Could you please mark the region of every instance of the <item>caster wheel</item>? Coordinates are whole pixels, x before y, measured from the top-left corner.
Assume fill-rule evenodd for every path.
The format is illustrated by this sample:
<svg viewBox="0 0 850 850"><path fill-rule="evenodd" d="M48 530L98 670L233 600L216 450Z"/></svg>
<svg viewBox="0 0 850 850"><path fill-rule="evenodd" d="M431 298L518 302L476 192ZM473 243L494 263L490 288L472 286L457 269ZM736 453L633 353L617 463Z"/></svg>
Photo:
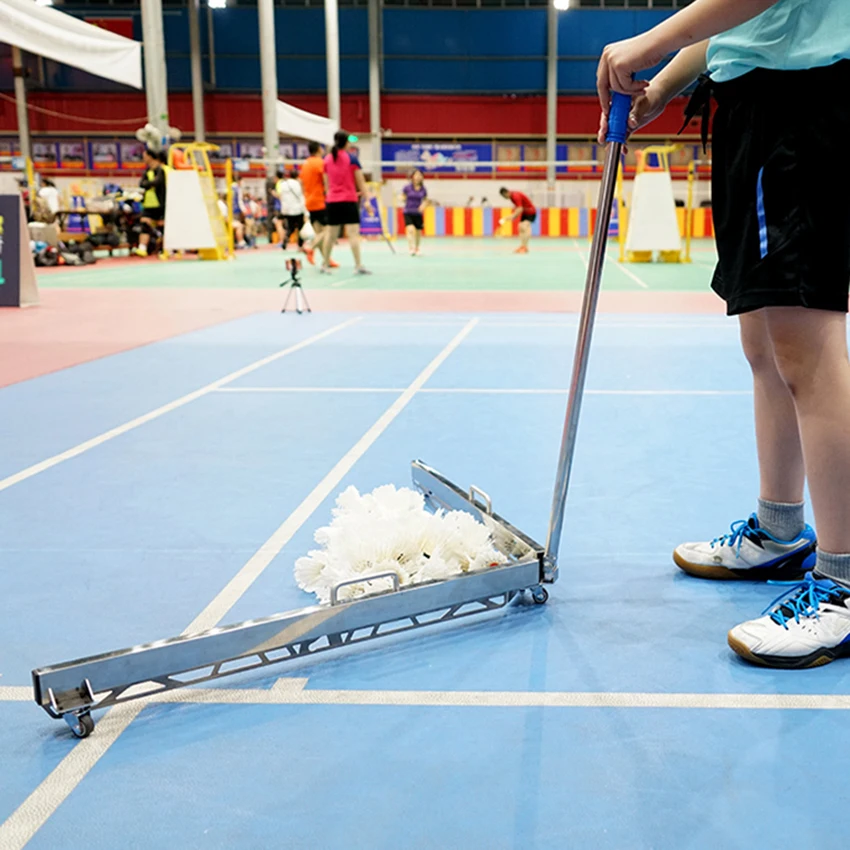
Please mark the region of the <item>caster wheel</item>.
<svg viewBox="0 0 850 850"><path fill-rule="evenodd" d="M549 596L548 592L543 586L539 586L532 588L531 593L534 603L541 605L545 604L548 600Z"/></svg>
<svg viewBox="0 0 850 850"><path fill-rule="evenodd" d="M66 716L65 719L75 736L80 739L86 738L94 731L94 722L89 711L79 715Z"/></svg>

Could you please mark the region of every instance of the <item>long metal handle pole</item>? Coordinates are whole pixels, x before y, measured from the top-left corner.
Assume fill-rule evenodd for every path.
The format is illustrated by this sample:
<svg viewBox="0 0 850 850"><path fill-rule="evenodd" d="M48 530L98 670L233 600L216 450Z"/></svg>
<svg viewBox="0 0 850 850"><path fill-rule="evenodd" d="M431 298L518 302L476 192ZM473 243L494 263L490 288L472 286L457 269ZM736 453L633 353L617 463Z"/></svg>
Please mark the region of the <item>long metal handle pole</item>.
<svg viewBox="0 0 850 850"><path fill-rule="evenodd" d="M556 476L545 555L547 577L555 579L557 568L557 560L563 524L564 512L570 479L589 357L589 352L601 285L601 280L619 162L623 146L622 141L608 141L607 150L597 208L597 215L579 325L564 428Z"/></svg>

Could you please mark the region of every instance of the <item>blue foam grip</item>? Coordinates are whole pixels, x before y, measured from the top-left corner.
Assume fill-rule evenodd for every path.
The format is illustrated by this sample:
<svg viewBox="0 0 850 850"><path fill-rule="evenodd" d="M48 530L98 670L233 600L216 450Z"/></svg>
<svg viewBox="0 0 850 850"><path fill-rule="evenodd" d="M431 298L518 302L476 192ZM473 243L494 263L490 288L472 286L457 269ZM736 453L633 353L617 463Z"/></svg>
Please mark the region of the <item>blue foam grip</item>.
<svg viewBox="0 0 850 850"><path fill-rule="evenodd" d="M631 105L632 101L631 96L616 92L612 92L612 97L611 106L608 118L608 130L606 138L606 142L610 142L625 143L628 135L628 119L631 109Z"/></svg>

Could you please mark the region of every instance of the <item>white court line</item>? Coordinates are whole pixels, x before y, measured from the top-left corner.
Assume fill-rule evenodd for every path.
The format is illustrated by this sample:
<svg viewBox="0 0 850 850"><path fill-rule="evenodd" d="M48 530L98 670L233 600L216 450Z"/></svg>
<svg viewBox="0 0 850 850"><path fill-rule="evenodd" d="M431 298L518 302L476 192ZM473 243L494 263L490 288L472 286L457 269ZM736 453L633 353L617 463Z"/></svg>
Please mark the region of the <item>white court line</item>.
<svg viewBox="0 0 850 850"><path fill-rule="evenodd" d="M448 320L442 321L408 321L368 320L363 322L363 327L379 327L398 328L411 327L436 328L449 327L458 328L462 327L465 321L462 317L452 321Z"/></svg>
<svg viewBox="0 0 850 850"><path fill-rule="evenodd" d="M622 263L618 261L613 262L617 268L644 289L649 289L650 287L639 277Z"/></svg>
<svg viewBox="0 0 850 850"><path fill-rule="evenodd" d="M294 511L256 552L224 588L189 625L183 634L191 634L214 627L244 594L300 528L327 497L331 495L348 472L406 407L442 364L477 325L477 319L471 319L464 327L426 367L306 497ZM98 722L97 733L74 747L51 773L0 827L0 849L5 850L21 850L82 780L147 704L141 703L113 708Z"/></svg>
<svg viewBox="0 0 850 850"><path fill-rule="evenodd" d="M611 390L601 389L586 389L583 394L594 396L712 396L751 396L753 391L745 390L682 390L640 389L636 390L618 389ZM422 391L431 394L471 394L494 395L564 395L568 394L568 389L548 388L430 388Z"/></svg>
<svg viewBox="0 0 850 850"><path fill-rule="evenodd" d="M305 348L358 322L360 317L343 322L310 337L298 343L259 360L203 387L112 429L12 475L0 480L0 492L51 468L164 415L220 388L224 385L253 372L275 361Z"/></svg>
<svg viewBox="0 0 850 850"><path fill-rule="evenodd" d="M626 708L776 710L850 710L850 694L776 694L708 693L524 691L455 691L323 689L306 689L307 679L282 677L270 689L244 688L186 688L152 696L142 701L145 705L153 703L225 705L326 705L513 708L532 707L571 708ZM0 700L27 701L32 699L31 688L0 688ZM95 736L102 734L99 723ZM3 692L15 692L7 697Z"/></svg>
<svg viewBox="0 0 850 850"><path fill-rule="evenodd" d="M280 678L271 689L190 689L163 695L152 701L211 704L267 704L453 707L541 707L564 708L587 707L614 708L743 709L833 709L850 710L850 694L769 694L613 692L456 691L378 690L344 690L306 689L307 678Z"/></svg>
<svg viewBox="0 0 850 850"><path fill-rule="evenodd" d="M365 393L381 393L400 394L404 392L404 388L334 387L243 387L223 387L216 390L217 393L340 393L352 393L356 394Z"/></svg>
<svg viewBox="0 0 850 850"><path fill-rule="evenodd" d="M357 279L361 275L355 275L339 280L333 281L330 285L331 288L341 287L352 281Z"/></svg>
<svg viewBox="0 0 850 850"><path fill-rule="evenodd" d="M403 389L395 388L307 387L226 387L215 391L222 393L278 393L282 394L339 393L385 393L390 394L403 393ZM750 396L754 393L750 390L690 390L638 389L634 390L622 389L589 389L584 391L585 395L610 396L741 396ZM568 388L421 388L420 394L521 395L567 395Z"/></svg>
<svg viewBox="0 0 850 850"><path fill-rule="evenodd" d="M589 269L589 253L582 250L578 250L577 255L583 266L586 274Z"/></svg>
<svg viewBox="0 0 850 850"><path fill-rule="evenodd" d="M2 686L0 689L0 702L21 702L33 700L33 688L24 686Z"/></svg>
<svg viewBox="0 0 850 850"><path fill-rule="evenodd" d="M725 317L719 317L715 322L687 323L636 321L610 321L598 316L595 325L597 329L669 329L673 330L686 329L703 329L707 330L728 329L738 330L738 322L730 321ZM578 325L578 315L574 319L565 321L492 321L482 320L480 327L489 329L500 328L539 328L576 329Z"/></svg>

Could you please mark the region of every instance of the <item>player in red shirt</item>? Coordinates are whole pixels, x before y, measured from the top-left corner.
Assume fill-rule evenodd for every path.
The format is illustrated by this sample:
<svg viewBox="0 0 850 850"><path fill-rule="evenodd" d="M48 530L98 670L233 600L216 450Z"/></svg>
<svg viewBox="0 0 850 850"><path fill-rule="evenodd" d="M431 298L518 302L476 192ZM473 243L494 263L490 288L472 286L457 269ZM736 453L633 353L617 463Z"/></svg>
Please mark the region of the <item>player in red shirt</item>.
<svg viewBox="0 0 850 850"><path fill-rule="evenodd" d="M514 253L523 254L528 254L528 245L532 232L532 223L536 220L537 211L530 199L524 194L520 192L511 192L503 186L500 190L500 195L511 202L515 208L511 216L501 219L500 224L520 218L519 231L521 245Z"/></svg>

